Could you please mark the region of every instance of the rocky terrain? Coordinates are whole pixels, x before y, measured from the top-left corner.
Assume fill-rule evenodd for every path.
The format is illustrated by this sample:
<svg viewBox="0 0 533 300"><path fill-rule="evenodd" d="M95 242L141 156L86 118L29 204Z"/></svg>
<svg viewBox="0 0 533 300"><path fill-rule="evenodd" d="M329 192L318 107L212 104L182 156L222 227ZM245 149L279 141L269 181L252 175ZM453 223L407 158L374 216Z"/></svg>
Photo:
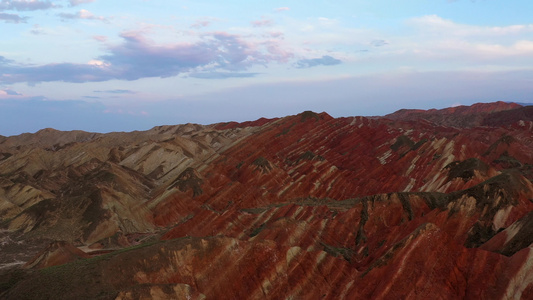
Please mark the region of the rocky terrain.
<svg viewBox="0 0 533 300"><path fill-rule="evenodd" d="M36 133L0 138L0 299L517 299L533 299L533 107L501 102L434 110L404 110L382 117L333 118L326 113L307 112L276 119L262 119L243 123L161 126L142 132L98 134L78 131L66 132L44 129Z"/></svg>

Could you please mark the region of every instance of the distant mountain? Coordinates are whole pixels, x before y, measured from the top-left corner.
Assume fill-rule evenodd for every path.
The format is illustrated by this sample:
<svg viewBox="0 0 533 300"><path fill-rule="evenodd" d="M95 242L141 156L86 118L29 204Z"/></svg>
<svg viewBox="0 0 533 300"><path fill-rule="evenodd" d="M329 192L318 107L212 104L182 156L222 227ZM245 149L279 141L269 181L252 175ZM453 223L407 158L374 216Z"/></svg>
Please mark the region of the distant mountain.
<svg viewBox="0 0 533 300"><path fill-rule="evenodd" d="M472 127L479 126L485 123L494 113L522 108L520 104L501 102L488 103L477 103L470 106L457 106L438 110L434 109L428 110L403 109L384 117L394 120L413 121L423 119L434 123L438 125L460 127Z"/></svg>
<svg viewBox="0 0 533 300"><path fill-rule="evenodd" d="M370 118L360 117L334 118L326 113L304 112L298 115L240 123L232 122L207 125L189 124L157 127L143 132L98 134L77 131L67 132L45 129L37 133L0 138L0 299L414 299L533 299L533 202L533 124L531 106L497 102L433 110L402 110L383 117Z"/></svg>
<svg viewBox="0 0 533 300"><path fill-rule="evenodd" d="M533 103L518 102L513 102L522 106L533 106Z"/></svg>

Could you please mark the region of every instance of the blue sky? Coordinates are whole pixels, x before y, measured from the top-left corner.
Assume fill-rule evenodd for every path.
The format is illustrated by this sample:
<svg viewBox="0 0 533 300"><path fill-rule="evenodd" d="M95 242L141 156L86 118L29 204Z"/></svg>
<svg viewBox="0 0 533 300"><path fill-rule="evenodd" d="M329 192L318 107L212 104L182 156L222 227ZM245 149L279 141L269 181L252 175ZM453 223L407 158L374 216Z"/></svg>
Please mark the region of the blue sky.
<svg viewBox="0 0 533 300"><path fill-rule="evenodd" d="M454 105L496 101L533 102L533 1L469 0L449 0L253 1L202 1L124 0L0 1L0 135L13 135L51 127L62 130L82 130L99 132L145 130L157 125L193 122L204 124L233 120L241 121L295 114L304 110L325 111L334 116L383 115L401 108L440 108Z"/></svg>

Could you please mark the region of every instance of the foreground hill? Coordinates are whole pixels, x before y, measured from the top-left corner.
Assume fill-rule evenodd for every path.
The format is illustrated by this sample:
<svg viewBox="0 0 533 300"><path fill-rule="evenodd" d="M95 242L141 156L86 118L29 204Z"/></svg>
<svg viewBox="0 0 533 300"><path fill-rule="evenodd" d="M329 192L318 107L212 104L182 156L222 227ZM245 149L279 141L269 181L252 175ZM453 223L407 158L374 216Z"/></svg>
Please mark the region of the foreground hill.
<svg viewBox="0 0 533 300"><path fill-rule="evenodd" d="M205 126L192 124L157 127L145 132L100 134L81 132L61 132L50 129L0 140L0 299L140 299L144 298L191 299L334 299L343 298L496 299L533 298L533 150L533 125L531 108L500 102L439 110L421 111L403 110L384 117L333 118L325 113L304 112L298 115L243 123L223 123Z"/></svg>

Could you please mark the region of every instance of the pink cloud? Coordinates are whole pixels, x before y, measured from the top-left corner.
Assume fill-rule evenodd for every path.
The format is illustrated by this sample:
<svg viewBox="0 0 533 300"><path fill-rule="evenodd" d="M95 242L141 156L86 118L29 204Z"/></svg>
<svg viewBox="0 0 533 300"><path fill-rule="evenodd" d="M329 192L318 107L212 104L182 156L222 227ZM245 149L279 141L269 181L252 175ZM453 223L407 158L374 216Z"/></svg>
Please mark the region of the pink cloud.
<svg viewBox="0 0 533 300"><path fill-rule="evenodd" d="M288 11L291 9L288 7L280 7L275 9L276 12Z"/></svg>
<svg viewBox="0 0 533 300"><path fill-rule="evenodd" d="M274 24L274 23L271 19L267 19L263 17L262 16L261 20L252 21L251 24L255 27L261 27L270 26Z"/></svg>
<svg viewBox="0 0 533 300"><path fill-rule="evenodd" d="M69 0L70 6L76 6L82 4L91 3L95 1L96 0Z"/></svg>
<svg viewBox="0 0 533 300"><path fill-rule="evenodd" d="M107 42L107 38L106 36L96 35L92 37L94 38L92 39L94 39L100 42Z"/></svg>
<svg viewBox="0 0 533 300"><path fill-rule="evenodd" d="M104 17L100 16L96 16L88 10L83 9L76 13L60 13L59 15L63 20L67 20L72 19L70 20L78 19L95 20L99 20L104 22L108 22L108 20Z"/></svg>
<svg viewBox="0 0 533 300"><path fill-rule="evenodd" d="M0 89L0 99L3 98L11 98L23 96L23 95L13 90L9 89Z"/></svg>
<svg viewBox="0 0 533 300"><path fill-rule="evenodd" d="M211 23L210 21L204 20L198 20L189 27L194 28L196 29L209 26Z"/></svg>
<svg viewBox="0 0 533 300"><path fill-rule="evenodd" d="M285 35L281 32L271 32L269 33L270 37L277 38L283 37Z"/></svg>
<svg viewBox="0 0 533 300"><path fill-rule="evenodd" d="M0 84L9 84L19 82L27 82L31 83L59 81L72 82L96 82L116 79L123 80L134 80L151 77L170 77L185 73L219 72L223 71L233 73L243 72L256 65L266 65L273 62L283 63L292 57L292 53L285 48L281 41L270 38L261 40L225 32L214 32L197 35L200 39L195 42L185 42L162 44L158 44L147 38L141 32L126 32L121 35L123 41L118 45L107 46L107 54L95 58L86 64L62 63L53 63L45 65L29 65L19 64L0 56L0 67L3 71L0 75ZM224 76L216 76L208 78L220 78L239 77L224 73ZM102 37L92 37L98 40Z"/></svg>

